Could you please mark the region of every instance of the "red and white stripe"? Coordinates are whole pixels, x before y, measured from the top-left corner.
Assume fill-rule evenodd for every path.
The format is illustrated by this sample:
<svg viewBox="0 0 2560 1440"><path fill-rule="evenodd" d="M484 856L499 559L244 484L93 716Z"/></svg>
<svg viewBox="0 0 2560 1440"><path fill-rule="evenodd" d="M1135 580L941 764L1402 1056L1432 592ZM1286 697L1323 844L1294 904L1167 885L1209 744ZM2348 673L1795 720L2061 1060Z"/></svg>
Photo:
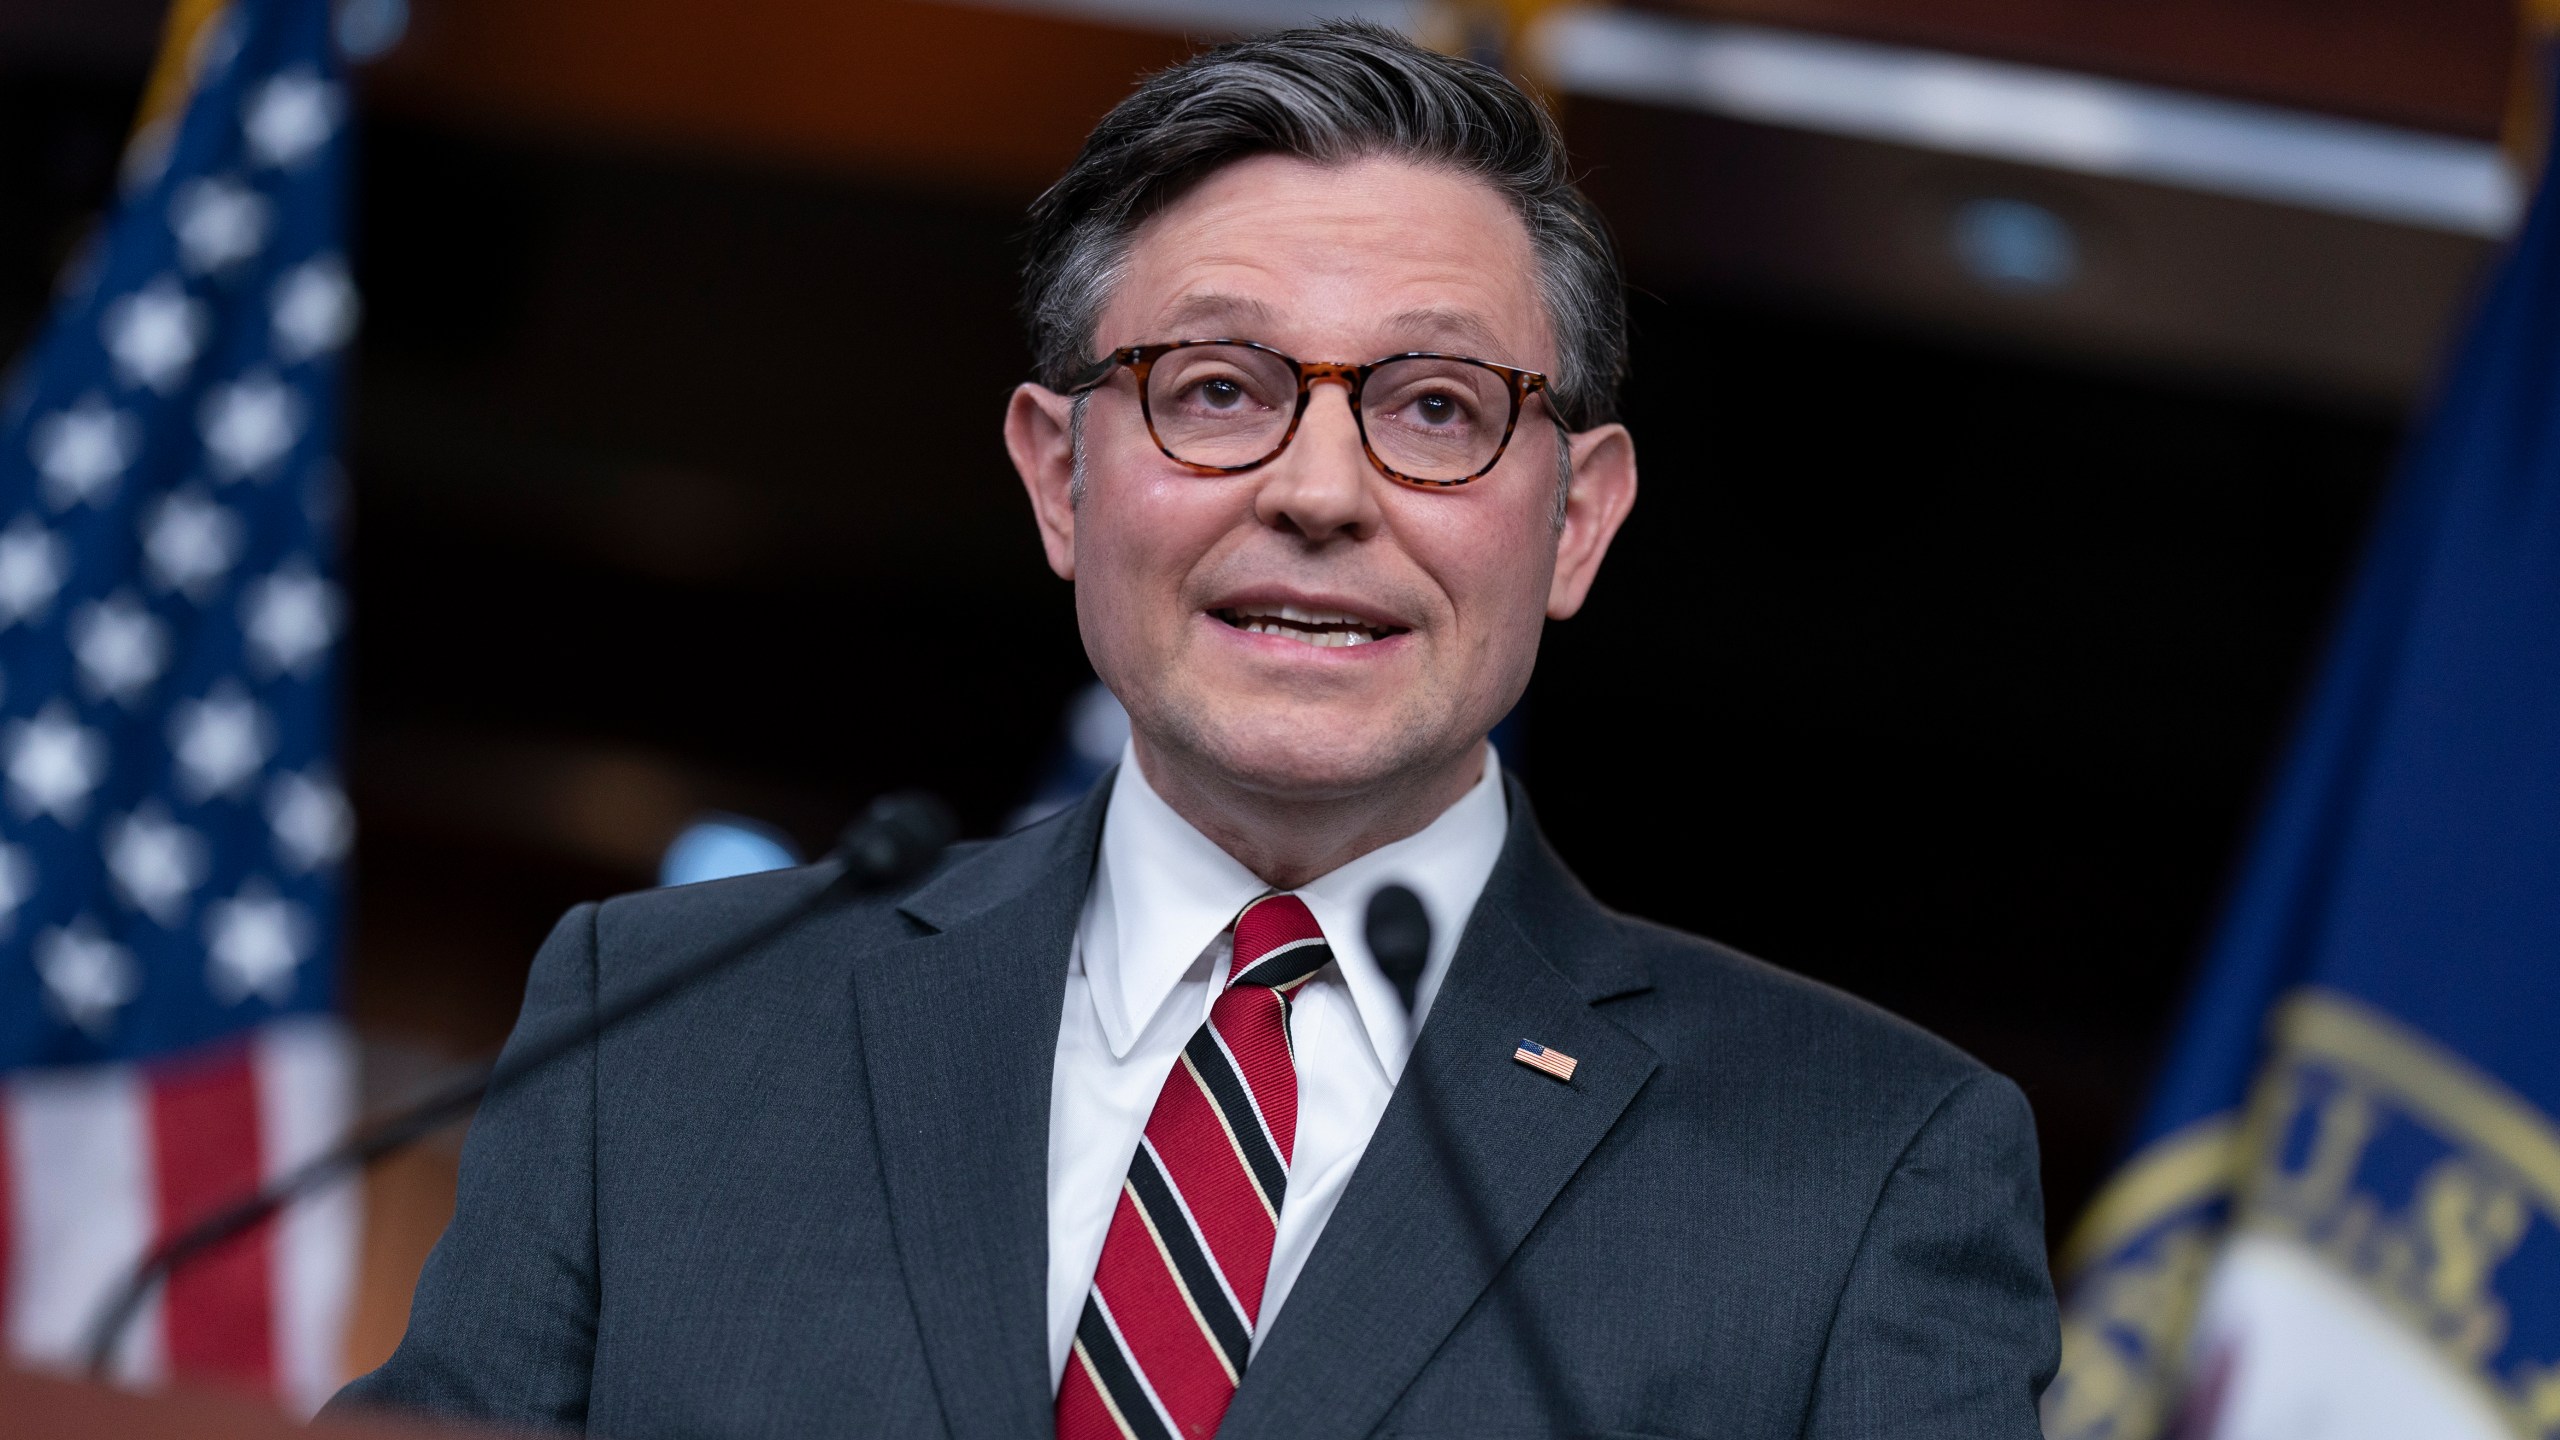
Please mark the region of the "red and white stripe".
<svg viewBox="0 0 2560 1440"><path fill-rule="evenodd" d="M1292 992L1333 958L1311 913L1296 896L1275 895L1247 907L1235 924L1231 977L1159 1092L1110 1224L1058 1397L1056 1419L1060 1440L1204 1440L1216 1430L1241 1380L1259 1317L1296 1134L1297 1080L1287 1026Z"/></svg>
<svg viewBox="0 0 2560 1440"><path fill-rule="evenodd" d="M0 1190L8 1204L8 1225L0 1233L0 1292L5 1294L7 1354L21 1364L76 1369L100 1305L151 1244L313 1155L342 1132L353 1116L355 1056L346 1030L333 1019L296 1016L245 1036L160 1062L17 1072L0 1082ZM305 1201L179 1272L141 1314L119 1357L118 1376L132 1385L199 1379L264 1391L297 1414L311 1414L342 1381L345 1322L354 1286L360 1211L355 1186L344 1184Z"/></svg>

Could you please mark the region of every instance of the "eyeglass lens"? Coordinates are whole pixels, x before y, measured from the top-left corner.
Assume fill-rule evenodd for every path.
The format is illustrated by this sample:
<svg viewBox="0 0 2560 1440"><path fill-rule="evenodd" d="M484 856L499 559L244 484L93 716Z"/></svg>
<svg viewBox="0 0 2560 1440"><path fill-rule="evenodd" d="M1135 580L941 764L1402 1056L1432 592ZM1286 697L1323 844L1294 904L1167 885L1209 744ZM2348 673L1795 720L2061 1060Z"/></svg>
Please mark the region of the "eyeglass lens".
<svg viewBox="0 0 2560 1440"><path fill-rule="evenodd" d="M1203 345L1175 349L1158 358L1148 377L1147 402L1158 440L1177 460L1210 467L1244 467L1268 458L1285 439L1297 401L1298 376L1293 365L1270 353L1239 346ZM1360 417L1371 448L1388 467L1412 479L1446 481L1468 478L1485 468L1499 451L1511 419L1511 391L1503 376L1481 365L1453 359L1400 359L1378 366L1363 386Z"/></svg>

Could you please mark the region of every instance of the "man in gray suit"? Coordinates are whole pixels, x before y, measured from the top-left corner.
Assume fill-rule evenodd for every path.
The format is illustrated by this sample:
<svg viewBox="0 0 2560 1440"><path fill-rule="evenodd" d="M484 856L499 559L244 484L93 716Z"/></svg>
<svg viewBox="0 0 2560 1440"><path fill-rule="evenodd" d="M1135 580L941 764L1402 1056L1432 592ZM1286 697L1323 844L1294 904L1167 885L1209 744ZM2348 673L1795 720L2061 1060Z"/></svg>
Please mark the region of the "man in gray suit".
<svg viewBox="0 0 2560 1440"><path fill-rule="evenodd" d="M727 971L488 1104L468 1140L457 1215L424 1271L399 1352L341 1400L610 1434L1349 1440L1365 1435L2028 1439L2057 1348L2029 1112L2016 1088L1951 1048L1850 998L1596 904L1551 851L1484 739L1527 684L1543 625L1577 611L1637 490L1631 437L1609 417L1625 344L1617 265L1543 111L1498 75L1363 26L1336 25L1227 46L1152 78L1107 118L1036 210L1026 298L1039 378L1016 391L1004 427L1053 569L1072 584L1088 654L1133 721L1130 753L1082 805L1006 839L963 847L902 893L828 903ZM825 887L824 866L580 906L535 960L519 1037L569 1024ZM1390 881L1415 891L1434 926L1410 1016L1361 935L1366 900Z"/></svg>

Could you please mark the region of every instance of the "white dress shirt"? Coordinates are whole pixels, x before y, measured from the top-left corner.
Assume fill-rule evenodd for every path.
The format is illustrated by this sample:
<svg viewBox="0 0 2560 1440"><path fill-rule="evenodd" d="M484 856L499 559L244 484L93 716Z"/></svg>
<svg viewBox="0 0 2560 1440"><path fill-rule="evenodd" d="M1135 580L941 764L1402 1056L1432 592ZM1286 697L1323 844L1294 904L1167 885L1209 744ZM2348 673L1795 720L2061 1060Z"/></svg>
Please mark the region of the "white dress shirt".
<svg viewBox="0 0 2560 1440"><path fill-rule="evenodd" d="M1132 752L1124 749L1101 834L1099 856L1072 954L1054 1067L1048 1155L1049 1337L1053 1389L1061 1377L1131 1158L1157 1097L1183 1046L1204 1022L1227 973L1234 916L1270 888L1181 817L1152 790ZM1417 893L1432 923L1432 946L1417 991L1417 1015L1425 1015L1504 843L1508 811L1491 747L1481 780L1426 829L1361 857L1296 890L1325 934L1336 960L1299 989L1290 1011L1299 1092L1297 1134L1254 1343L1258 1349L1344 1189L1393 1091L1412 1043L1398 997L1367 948L1362 924L1370 894L1391 880Z"/></svg>

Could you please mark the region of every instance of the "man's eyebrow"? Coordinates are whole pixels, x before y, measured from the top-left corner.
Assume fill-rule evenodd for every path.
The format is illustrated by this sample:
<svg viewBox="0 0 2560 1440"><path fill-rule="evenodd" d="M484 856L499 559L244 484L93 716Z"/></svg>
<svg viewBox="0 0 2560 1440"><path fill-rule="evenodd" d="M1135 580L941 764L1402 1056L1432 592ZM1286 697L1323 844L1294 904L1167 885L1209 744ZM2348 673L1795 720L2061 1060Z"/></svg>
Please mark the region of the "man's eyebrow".
<svg viewBox="0 0 2560 1440"><path fill-rule="evenodd" d="M1272 319L1272 310L1258 299L1219 292L1199 292L1184 297L1164 313L1161 322L1172 330L1165 339L1222 338L1255 338L1236 331L1268 327ZM1215 334L1191 334L1184 327L1212 323L1226 328Z"/></svg>
<svg viewBox="0 0 2560 1440"><path fill-rule="evenodd" d="M1452 344L1478 353L1479 357L1510 361L1513 357L1484 353L1505 348L1505 343L1484 319L1471 311L1441 307L1425 307L1401 312L1389 318L1388 327L1395 335L1419 337L1422 342L1417 348L1436 348Z"/></svg>

